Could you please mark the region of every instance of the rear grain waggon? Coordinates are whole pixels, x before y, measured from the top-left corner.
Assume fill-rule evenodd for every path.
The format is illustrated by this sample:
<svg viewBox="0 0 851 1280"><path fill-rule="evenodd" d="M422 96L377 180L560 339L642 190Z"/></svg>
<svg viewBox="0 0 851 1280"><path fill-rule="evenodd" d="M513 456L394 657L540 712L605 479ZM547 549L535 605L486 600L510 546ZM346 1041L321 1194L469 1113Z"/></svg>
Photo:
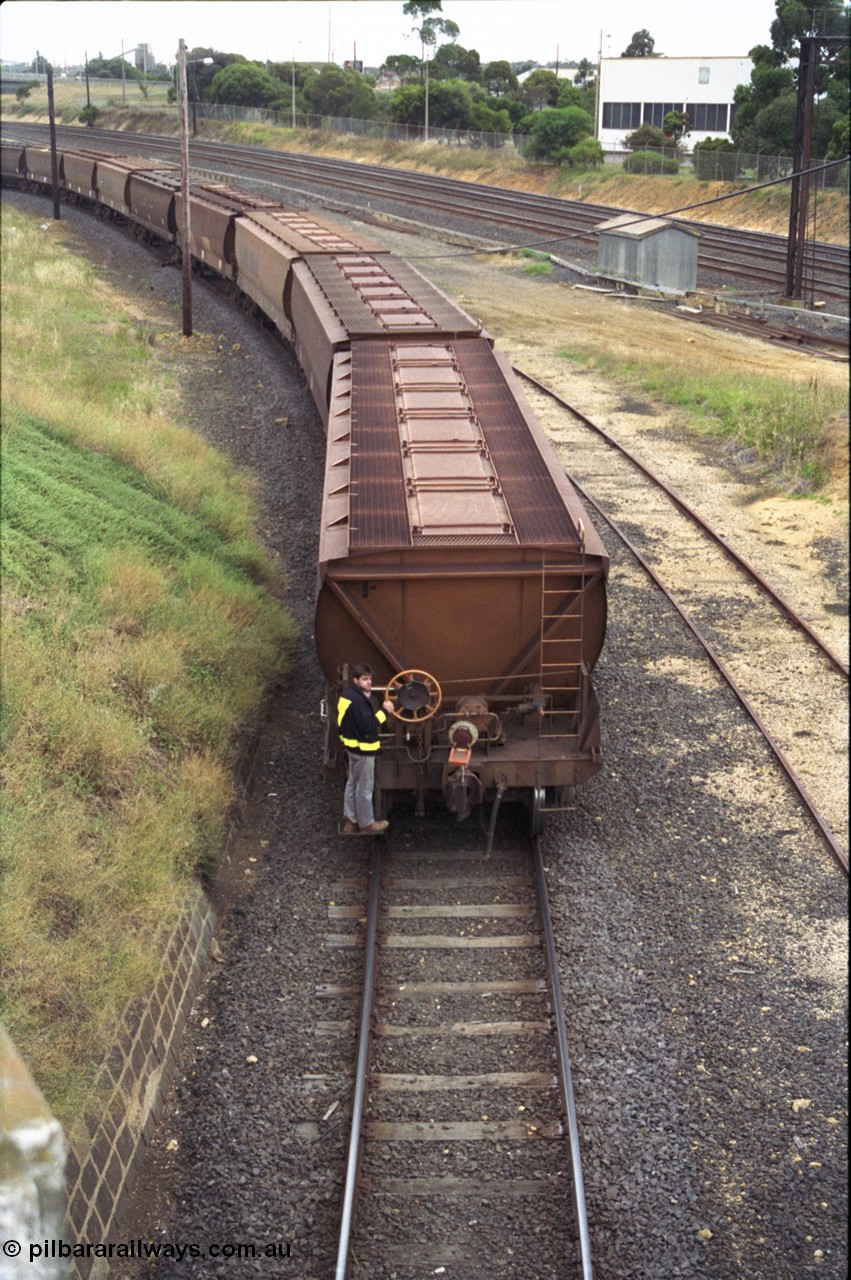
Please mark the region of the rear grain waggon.
<svg viewBox="0 0 851 1280"><path fill-rule="evenodd" d="M420 813L429 797L439 796L460 820L486 801L517 798L529 804L536 832L546 811L572 806L576 787L601 768L599 706L590 678L605 635L608 557L505 362L485 341L438 338L352 343L351 355L337 368L331 397L315 635L320 661L329 683L325 757L332 766L340 758L333 708L348 679L348 663L367 660L397 705L376 763L376 812L386 814L398 796L414 796Z"/></svg>

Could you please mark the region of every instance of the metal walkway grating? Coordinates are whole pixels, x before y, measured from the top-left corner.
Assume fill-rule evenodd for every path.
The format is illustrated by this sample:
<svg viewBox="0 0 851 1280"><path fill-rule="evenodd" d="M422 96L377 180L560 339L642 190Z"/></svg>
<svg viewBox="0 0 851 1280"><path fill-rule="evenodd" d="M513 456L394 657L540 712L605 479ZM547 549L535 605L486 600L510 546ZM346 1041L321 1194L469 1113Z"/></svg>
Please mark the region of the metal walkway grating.
<svg viewBox="0 0 851 1280"><path fill-rule="evenodd" d="M390 349L386 343L361 343L352 343L352 379L349 532L349 547L356 549L412 545L399 437Z"/></svg>
<svg viewBox="0 0 851 1280"><path fill-rule="evenodd" d="M453 348L474 405L479 423L501 484L519 543L544 545L578 545L579 537L549 470L531 435L524 415L512 396L491 348L485 340L455 341Z"/></svg>

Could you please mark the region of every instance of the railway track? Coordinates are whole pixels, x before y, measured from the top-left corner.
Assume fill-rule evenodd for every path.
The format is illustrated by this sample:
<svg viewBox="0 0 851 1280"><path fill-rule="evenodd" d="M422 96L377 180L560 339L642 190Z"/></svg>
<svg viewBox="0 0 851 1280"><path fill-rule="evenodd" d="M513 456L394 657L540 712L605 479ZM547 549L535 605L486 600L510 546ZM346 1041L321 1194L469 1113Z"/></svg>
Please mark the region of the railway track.
<svg viewBox="0 0 851 1280"><path fill-rule="evenodd" d="M481 840L465 828L451 829L449 847L424 830L412 842L373 840L368 888L360 875L338 885L328 914L336 926L358 931L329 937L330 946L364 946L362 1001L349 1152L335 1277L405 1277L449 1270L469 1277L526 1275L592 1280L590 1244L561 989L540 844L512 836L483 862ZM320 988L324 999L352 999L352 987ZM506 1223L516 1220L515 1248L505 1255Z"/></svg>
<svg viewBox="0 0 851 1280"><path fill-rule="evenodd" d="M635 614L612 633L624 661L636 653L643 723L630 718L629 673L614 672L607 716L613 763L588 815L576 814L576 841L550 846L553 898L581 988L570 991L571 1025L579 1025L583 1051L574 1050L583 1134L595 1155L585 1163L597 1268L608 1276L707 1274L735 1254L743 1273L765 1280L790 1272L844 1276L845 1183L842 1174L843 1059L842 1012L832 1006L821 953L848 915L830 874L819 875L808 832L794 835L794 803L755 831L745 802L731 809L708 778L697 819L685 815L691 763L675 751L687 731L647 675L661 651L631 632L647 593L620 590L619 612ZM263 832L274 843L265 878L224 941L227 963L219 966L194 1025L192 1052L159 1143L164 1165L176 1145L186 1153L174 1203L156 1210L156 1231L176 1239L209 1238L225 1220L249 1237L258 1224L299 1222L294 1264L317 1276L332 1272L323 1234L325 1194L344 1159L316 1137L339 1121L341 1108L297 1075L301 1064L315 1071L315 960L323 923L313 924L316 899L325 902L329 868L327 799L305 764L305 727L314 715L315 670L307 664L291 684L297 727L264 770L261 807L270 810L294 783L304 788L296 816L288 804ZM353 1274L389 1274L369 1267L384 1220L393 1227L412 1207L427 1217L404 1247L425 1259L434 1233L427 1185L408 1185L396 1203L373 1192L378 1177L402 1177L393 1159L401 1150L451 1157L463 1143L383 1140L390 1171L365 1164L353 1235ZM315 451L295 430L286 436L290 452L278 463L259 431L241 433L275 494L296 490L281 546L293 546ZM334 890L331 944L357 957L368 889L363 869L353 861ZM505 1275L528 1275L536 1195L504 1198L503 1232L495 1244ZM658 787L640 816L631 815L656 761L642 728L657 715L671 768L671 792ZM387 988L379 967L377 1020L403 1024L417 1010L427 1026L425 998ZM329 986L316 992L339 1026L349 1065L354 992ZM293 599L309 636L314 569L295 558ZM494 907L496 897L451 884L453 863L434 857L433 878L468 904ZM388 1056L407 1044L407 1036L375 1036L375 1072L405 1075ZM472 1123L494 1118L489 1093L458 1089ZM376 1089L373 1103L432 1101L452 1092ZM416 905L402 881L421 870L404 845L392 905ZM677 833L692 823L692 848L670 844L670 830L659 818L667 798ZM265 1053L270 1060L262 1078L246 1078L245 1049ZM481 1196L468 1217L454 1222L452 1238L479 1225ZM450 1044L483 1050L494 1038L454 1036ZM500 905L511 905L530 878L500 889ZM752 934L743 906L764 885ZM577 1240L565 1232L557 1275L573 1277L563 1260ZM560 1139L528 1139L524 1151L554 1150ZM505 1151L505 1141L479 1138L475 1153ZM724 831L735 853L699 841ZM506 1021L526 1014L506 992ZM814 1156L806 1176L794 1177L802 1153ZM412 928L410 919L387 919L388 932ZM558 1201L562 1221L571 1222L568 1191ZM485 926L473 916L456 922L469 933ZM505 1251L507 1224L518 1246L513 1260ZM799 1114L789 1104L803 1096L817 1101ZM501 917L498 932L529 927ZM449 934L445 919L421 927ZM730 760L732 792L741 742ZM499 873L500 847L485 874ZM460 1052L448 1067L461 1076ZM527 1037L540 1048L547 1033ZM365 1155L378 1158L380 1138ZM465 1074L484 1074L478 1061Z"/></svg>
<svg viewBox="0 0 851 1280"><path fill-rule="evenodd" d="M246 178L298 184L300 190L316 199L317 189L341 191L349 207L376 211L387 201L457 221L459 217L488 231L488 235L517 244L538 243L555 253L569 253L571 245L596 246L596 226L611 217L630 211L378 166L223 143L204 143L194 139L189 154L194 166L221 170ZM678 218L679 223L699 234L698 277L729 278L756 283L768 293L781 295L785 292L786 238ZM847 307L849 292L849 248L820 242L807 243L804 270L807 292ZM173 161L178 157L178 140L158 135L89 130L86 137L94 145L126 152L135 147ZM47 126L3 126L9 136L46 142ZM79 141L80 130L67 127L56 130L60 139Z"/></svg>
<svg viewBox="0 0 851 1280"><path fill-rule="evenodd" d="M825 761L846 758L848 745L846 707L849 672L846 658L839 657L803 616L712 525L629 450L553 390L517 368L529 390L534 404L583 497L611 525L678 609L762 733L840 865L848 873L847 803L824 770ZM826 686L833 691L830 715L813 715L813 689Z"/></svg>

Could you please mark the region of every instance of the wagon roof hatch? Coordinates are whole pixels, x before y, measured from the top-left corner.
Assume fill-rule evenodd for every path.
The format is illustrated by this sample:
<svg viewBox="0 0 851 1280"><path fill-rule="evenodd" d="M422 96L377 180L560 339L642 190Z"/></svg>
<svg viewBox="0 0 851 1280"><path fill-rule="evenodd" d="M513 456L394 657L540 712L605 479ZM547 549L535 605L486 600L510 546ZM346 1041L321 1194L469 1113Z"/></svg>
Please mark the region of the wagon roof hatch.
<svg viewBox="0 0 851 1280"><path fill-rule="evenodd" d="M305 258L309 269L351 337L384 333L389 335L416 333L479 335L482 327L410 265L392 255L360 251L326 256L310 255Z"/></svg>
<svg viewBox="0 0 851 1280"><path fill-rule="evenodd" d="M390 344L361 342L352 344L348 537L350 550L375 547L478 543L576 543L579 538L561 494L486 340L438 340Z"/></svg>

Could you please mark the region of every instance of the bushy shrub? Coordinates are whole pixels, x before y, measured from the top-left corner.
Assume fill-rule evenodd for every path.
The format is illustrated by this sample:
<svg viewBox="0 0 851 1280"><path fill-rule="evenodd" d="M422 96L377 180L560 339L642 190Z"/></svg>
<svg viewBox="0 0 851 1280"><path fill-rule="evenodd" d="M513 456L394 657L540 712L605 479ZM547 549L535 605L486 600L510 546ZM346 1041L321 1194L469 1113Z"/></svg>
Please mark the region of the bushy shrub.
<svg viewBox="0 0 851 1280"><path fill-rule="evenodd" d="M80 122L88 126L93 126L96 120L101 113L101 109L91 103L80 111L78 118Z"/></svg>
<svg viewBox="0 0 851 1280"><path fill-rule="evenodd" d="M669 143L663 130L646 122L624 138L622 143L626 149L633 151L644 150L648 148L663 148Z"/></svg>
<svg viewBox="0 0 851 1280"><path fill-rule="evenodd" d="M531 136L528 154L532 159L552 160L558 163L569 162L569 151L593 132L593 119L578 106L563 109L547 109L534 113L531 119Z"/></svg>
<svg viewBox="0 0 851 1280"><path fill-rule="evenodd" d="M660 152L648 151L635 151L623 161L623 172L634 174L658 174L667 175L676 174L679 170L679 162L675 157L666 155Z"/></svg>
<svg viewBox="0 0 851 1280"><path fill-rule="evenodd" d="M567 163L569 167L582 169L596 167L602 165L604 161L604 154L602 146L597 139L588 137L583 139L567 151Z"/></svg>

